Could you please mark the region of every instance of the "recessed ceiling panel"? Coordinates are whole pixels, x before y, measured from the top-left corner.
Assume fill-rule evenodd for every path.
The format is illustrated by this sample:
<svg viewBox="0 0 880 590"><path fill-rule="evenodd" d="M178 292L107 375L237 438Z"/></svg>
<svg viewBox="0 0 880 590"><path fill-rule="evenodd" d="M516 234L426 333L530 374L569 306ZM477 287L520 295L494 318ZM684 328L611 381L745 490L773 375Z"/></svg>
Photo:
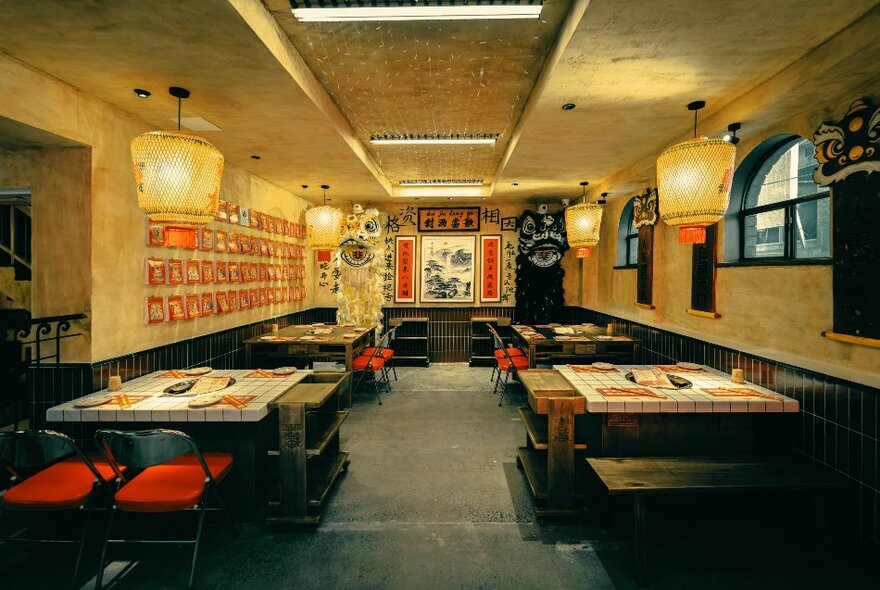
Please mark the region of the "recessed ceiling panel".
<svg viewBox="0 0 880 590"><path fill-rule="evenodd" d="M269 0L265 2L307 64L347 118L362 141L394 185L406 179L479 178L492 179L570 5L569 0L548 0L539 19L516 20L302 23L293 16L289 0ZM375 136L445 136L498 134L496 143L479 145L444 144L422 145L371 143Z"/></svg>

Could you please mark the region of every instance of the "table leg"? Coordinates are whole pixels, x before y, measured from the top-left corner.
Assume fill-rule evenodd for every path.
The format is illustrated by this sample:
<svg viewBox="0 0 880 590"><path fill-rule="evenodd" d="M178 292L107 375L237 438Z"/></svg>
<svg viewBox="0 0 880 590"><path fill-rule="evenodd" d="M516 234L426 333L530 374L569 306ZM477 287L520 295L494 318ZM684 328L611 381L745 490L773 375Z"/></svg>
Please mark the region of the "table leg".
<svg viewBox="0 0 880 590"><path fill-rule="evenodd" d="M306 474L307 460L305 444L305 406L301 404L284 404L279 407L280 477L280 517L292 520L304 520L307 516L307 503Z"/></svg>
<svg viewBox="0 0 880 590"><path fill-rule="evenodd" d="M643 586L647 585L647 562L646 547L647 543L646 502L646 498L644 494L634 494L633 499L633 549L635 576L636 581L639 586Z"/></svg>
<svg viewBox="0 0 880 590"><path fill-rule="evenodd" d="M353 344L347 344L345 348L345 371L352 371L353 361Z"/></svg>
<svg viewBox="0 0 880 590"><path fill-rule="evenodd" d="M528 348L529 364L529 369L534 369L536 366L536 346L533 344L529 344Z"/></svg>

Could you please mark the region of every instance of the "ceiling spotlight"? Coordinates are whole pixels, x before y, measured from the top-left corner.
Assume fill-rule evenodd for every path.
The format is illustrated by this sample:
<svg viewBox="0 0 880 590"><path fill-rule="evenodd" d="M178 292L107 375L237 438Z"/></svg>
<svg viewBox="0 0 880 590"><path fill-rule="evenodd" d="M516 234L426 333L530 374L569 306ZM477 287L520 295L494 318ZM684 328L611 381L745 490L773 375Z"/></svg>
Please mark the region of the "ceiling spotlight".
<svg viewBox="0 0 880 590"><path fill-rule="evenodd" d="M151 96L151 92L147 90L138 88L136 88L132 91L140 98L145 99L150 97Z"/></svg>
<svg viewBox="0 0 880 590"><path fill-rule="evenodd" d="M562 109L568 111L566 110L571 110L575 108L576 105L573 103L566 103L562 105Z"/></svg>
<svg viewBox="0 0 880 590"><path fill-rule="evenodd" d="M302 187L300 188L304 189L308 189L309 187L309 185L304 184L300 186Z"/></svg>
<svg viewBox="0 0 880 590"><path fill-rule="evenodd" d="M565 198L561 200L561 202L563 207L568 207L570 203L570 199Z"/></svg>
<svg viewBox="0 0 880 590"><path fill-rule="evenodd" d="M512 186L518 186L519 184L518 182L514 182L513 181Z"/></svg>
<svg viewBox="0 0 880 590"><path fill-rule="evenodd" d="M523 3L504 0L491 3L467 3L460 0L426 0L420 3L386 3L382 5L363 6L363 3L350 0L335 1L330 5L325 5L324 1L302 0L291 2L293 15L302 22L339 22L437 20L492 20L535 19L540 16L543 6L542 0Z"/></svg>
<svg viewBox="0 0 880 590"><path fill-rule="evenodd" d="M250 155L251 159L257 160L260 160L262 156L254 154L256 155Z"/></svg>
<svg viewBox="0 0 880 590"><path fill-rule="evenodd" d="M728 127L729 134L724 135L723 139L729 142L734 145L738 144L740 140L736 135L737 131L741 128L741 123L737 122L729 124Z"/></svg>

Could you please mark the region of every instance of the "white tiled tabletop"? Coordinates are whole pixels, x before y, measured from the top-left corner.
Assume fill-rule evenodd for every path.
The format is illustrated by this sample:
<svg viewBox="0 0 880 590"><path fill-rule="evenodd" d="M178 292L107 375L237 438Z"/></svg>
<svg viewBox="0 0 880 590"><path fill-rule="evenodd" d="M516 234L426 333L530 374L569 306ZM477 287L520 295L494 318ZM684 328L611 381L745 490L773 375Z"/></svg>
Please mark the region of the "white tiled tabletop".
<svg viewBox="0 0 880 590"><path fill-rule="evenodd" d="M604 373L576 372L567 365L553 365L554 369L558 370L586 400L586 411L593 413L796 413L799 409L798 401L752 383L734 384L726 373L707 367L699 372L668 372L685 378L693 384L692 388L675 390L647 387L653 393L663 395L665 399L630 397L608 398L598 392L597 388L627 388L642 387L626 379L625 374L634 368L651 368L651 365L616 365L617 371ZM773 400L760 397L716 397L702 391L703 388L746 388L777 398Z"/></svg>
<svg viewBox="0 0 880 590"><path fill-rule="evenodd" d="M123 409L110 405L93 408L75 408L75 400L47 409L46 418L48 422L257 422L269 413L268 404L312 372L308 370L298 370L289 376L265 378L246 378L254 369L241 370L216 370L206 375L210 377L234 377L237 383L221 391L226 395L257 395L246 407L239 409L225 405L217 407L189 408L188 403L192 396L166 396L162 391L176 382L197 377L155 377L168 371L158 371L124 382L120 392L132 395L149 395L150 397L134 404L131 408ZM107 393L106 389L96 393Z"/></svg>

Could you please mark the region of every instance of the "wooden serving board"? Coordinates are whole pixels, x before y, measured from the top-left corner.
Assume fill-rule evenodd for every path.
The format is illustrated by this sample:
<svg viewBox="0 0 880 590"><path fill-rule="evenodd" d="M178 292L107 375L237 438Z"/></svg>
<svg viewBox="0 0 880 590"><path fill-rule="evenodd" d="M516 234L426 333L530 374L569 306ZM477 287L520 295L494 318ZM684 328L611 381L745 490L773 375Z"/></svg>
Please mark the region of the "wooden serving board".
<svg viewBox="0 0 880 590"><path fill-rule="evenodd" d="M319 406L324 403L339 385L338 381L337 383L300 383L294 386L288 391L270 403L270 407L278 407L279 405L294 404L305 404L308 406Z"/></svg>

